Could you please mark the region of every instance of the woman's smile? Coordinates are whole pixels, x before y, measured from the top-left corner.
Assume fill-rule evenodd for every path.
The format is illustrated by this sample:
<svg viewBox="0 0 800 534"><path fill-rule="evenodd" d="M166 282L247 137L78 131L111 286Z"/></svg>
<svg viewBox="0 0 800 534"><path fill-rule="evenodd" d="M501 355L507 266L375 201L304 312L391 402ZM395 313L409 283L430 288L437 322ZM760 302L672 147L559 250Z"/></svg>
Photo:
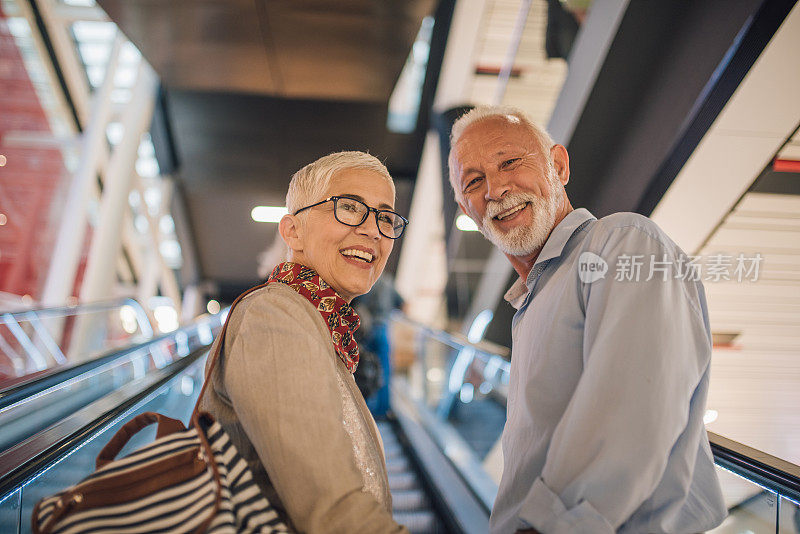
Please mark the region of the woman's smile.
<svg viewBox="0 0 800 534"><path fill-rule="evenodd" d="M340 254L344 257L345 261L362 269L371 269L372 265L375 260L375 251L371 248L355 245L340 250Z"/></svg>

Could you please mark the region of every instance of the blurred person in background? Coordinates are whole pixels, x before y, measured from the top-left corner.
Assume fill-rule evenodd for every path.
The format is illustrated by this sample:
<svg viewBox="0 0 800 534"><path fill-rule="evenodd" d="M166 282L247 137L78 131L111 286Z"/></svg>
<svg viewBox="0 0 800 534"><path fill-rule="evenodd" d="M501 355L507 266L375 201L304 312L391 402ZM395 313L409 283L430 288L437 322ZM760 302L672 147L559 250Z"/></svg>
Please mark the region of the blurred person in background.
<svg viewBox="0 0 800 534"><path fill-rule="evenodd" d="M512 352L507 419L502 438L504 468L490 522L492 533L684 533L705 531L721 524L726 512L703 420L709 381L711 339L704 288L695 277L654 275L618 276L625 257L679 265L687 256L653 221L635 213L617 213L598 220L586 209L573 209L564 189L570 178L568 153L520 110L504 107L478 107L460 118L452 127L449 177L460 207L507 257L520 277L506 294L506 300L517 309L512 325Z"/></svg>
<svg viewBox="0 0 800 534"><path fill-rule="evenodd" d="M395 187L386 167L373 156L359 152L342 152L326 156L300 169L291 180L286 201L289 213L280 220L279 232L288 249L288 260L274 267L266 286L245 297L232 311L223 345L220 362L213 372L211 390L201 406L220 422L250 466L262 490L294 530L311 533L378 533L407 532L392 519L392 508L382 444L378 430L352 377L360 357L353 335L360 322L350 303L353 298L368 292L381 275L396 238L402 234L407 221L394 211Z"/></svg>
<svg viewBox="0 0 800 534"><path fill-rule="evenodd" d="M402 298L396 290L393 279L387 272L376 283L370 292L355 299L354 304L361 317L369 316L369 324L364 326L364 340L360 345L376 355L379 361L380 369L380 384L374 396L366 395L368 407L375 417L385 416L390 407L390 382L392 373L390 332L389 323L392 311L401 309L404 303Z"/></svg>

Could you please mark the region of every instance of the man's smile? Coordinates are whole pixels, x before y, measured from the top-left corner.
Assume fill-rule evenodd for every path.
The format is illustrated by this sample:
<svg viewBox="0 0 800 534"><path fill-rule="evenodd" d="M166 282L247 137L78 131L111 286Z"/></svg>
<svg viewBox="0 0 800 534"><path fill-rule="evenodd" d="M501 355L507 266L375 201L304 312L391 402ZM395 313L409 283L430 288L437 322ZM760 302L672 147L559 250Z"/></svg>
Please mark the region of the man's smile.
<svg viewBox="0 0 800 534"><path fill-rule="evenodd" d="M523 202L493 217L495 219L501 221L507 220L507 219L511 218L530 204L529 202Z"/></svg>

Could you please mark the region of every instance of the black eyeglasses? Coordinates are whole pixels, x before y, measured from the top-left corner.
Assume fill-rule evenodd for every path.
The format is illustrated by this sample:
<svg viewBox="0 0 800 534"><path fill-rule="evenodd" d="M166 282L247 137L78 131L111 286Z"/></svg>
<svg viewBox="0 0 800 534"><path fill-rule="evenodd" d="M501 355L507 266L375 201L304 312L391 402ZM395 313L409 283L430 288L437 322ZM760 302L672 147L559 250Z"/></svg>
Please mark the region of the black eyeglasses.
<svg viewBox="0 0 800 534"><path fill-rule="evenodd" d="M356 227L365 222L370 212L374 212L378 229L381 235L391 239L396 239L401 236L408 222L402 215L390 210L373 208L358 200L348 197L333 196L311 205L301 208L294 212L294 215L313 207L332 201L334 205L334 215L337 221L347 226Z"/></svg>

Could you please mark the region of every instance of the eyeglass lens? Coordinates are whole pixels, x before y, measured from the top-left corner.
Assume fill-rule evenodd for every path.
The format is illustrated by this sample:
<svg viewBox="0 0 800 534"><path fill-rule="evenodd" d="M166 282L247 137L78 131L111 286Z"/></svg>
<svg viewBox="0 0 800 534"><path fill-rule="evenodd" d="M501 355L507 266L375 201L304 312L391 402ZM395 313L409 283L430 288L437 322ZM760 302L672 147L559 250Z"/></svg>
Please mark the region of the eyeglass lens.
<svg viewBox="0 0 800 534"><path fill-rule="evenodd" d="M341 223L352 226L357 226L363 223L368 216L369 212L368 206L358 200L347 198L339 198L335 200L335 216ZM399 215L389 211L380 210L376 213L379 232L388 238L397 238L402 234L405 224L403 220Z"/></svg>

